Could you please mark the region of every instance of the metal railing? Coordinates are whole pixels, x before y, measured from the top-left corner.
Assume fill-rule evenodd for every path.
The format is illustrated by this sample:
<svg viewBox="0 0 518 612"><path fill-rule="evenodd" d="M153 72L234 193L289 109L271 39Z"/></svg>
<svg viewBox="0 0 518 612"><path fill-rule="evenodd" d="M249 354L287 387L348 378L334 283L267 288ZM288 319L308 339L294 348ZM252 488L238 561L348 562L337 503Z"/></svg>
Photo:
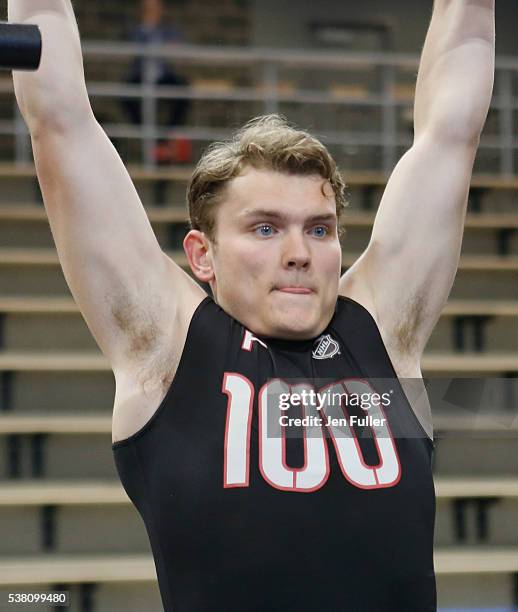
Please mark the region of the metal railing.
<svg viewBox="0 0 518 612"><path fill-rule="evenodd" d="M119 121L103 124L110 138L135 139L141 142L141 161L146 168L155 168L154 148L159 139L184 137L194 141L207 142L228 137L236 126L230 124L215 128L199 125L160 127L157 120L157 104L160 99L186 99L210 103L215 101L254 104L264 113L280 112L288 116L298 108L304 108L304 121L296 121L301 127L309 129L333 150L346 152L350 159L365 149L371 151L361 169L390 173L403 150L412 144L411 111L413 103L410 87L415 81L419 59L417 55L387 53L315 52L284 49L205 47L186 45L165 45L157 46L123 43L83 42L85 65L95 61L128 63L134 56L146 57L143 84L131 85L121 81L87 81L90 98L140 98L142 102L142 125L136 126ZM518 58L497 58L495 91L491 106L492 112L497 114L495 129L484 131L478 156L486 154L494 159L493 173L508 177L515 173L518 141L514 126L514 116L518 108L518 97L514 90L518 85ZM156 84L153 59L162 57L184 69L210 69L217 78L219 70L242 69L246 85L236 84L226 89L201 87L194 84L187 86L160 86ZM31 157L25 125L16 108L14 121L0 121L0 133L15 135L15 160L25 162ZM346 117L348 112L354 113L341 124L338 120L328 129L317 126L320 120L331 115L330 108ZM354 119L370 113L376 118L374 129L354 129ZM397 87L402 84L407 86L407 95L400 96ZM0 93L10 88L5 82L0 85ZM355 90L346 85L353 86L359 81L364 84ZM402 113L406 113L406 123L401 121ZM304 82L293 85L294 78Z"/></svg>

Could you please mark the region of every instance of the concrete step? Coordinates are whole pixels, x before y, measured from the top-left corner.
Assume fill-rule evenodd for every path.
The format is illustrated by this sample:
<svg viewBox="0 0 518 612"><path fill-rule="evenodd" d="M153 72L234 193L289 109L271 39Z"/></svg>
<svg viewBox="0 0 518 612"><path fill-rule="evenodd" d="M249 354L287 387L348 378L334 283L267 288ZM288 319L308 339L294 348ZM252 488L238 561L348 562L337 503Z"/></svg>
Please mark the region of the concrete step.
<svg viewBox="0 0 518 612"><path fill-rule="evenodd" d="M39 351L46 350L93 351L97 350L97 345L73 301L66 298L46 299L33 297L29 298L21 296L17 299L0 297L0 311L6 314L1 323L4 350L24 351L33 350ZM484 325L485 350L495 352L516 350L518 334L518 301L492 301L485 310L479 302L464 301L466 317L470 312L484 313L479 316L492 317ZM446 308L430 338L427 347L427 351L455 351L455 330L452 312L461 312L454 301L451 309ZM465 348L471 350L476 348L473 324L464 325Z"/></svg>
<svg viewBox="0 0 518 612"><path fill-rule="evenodd" d="M53 434L35 438L29 435L16 437L0 436L0 478L9 478L14 475L23 479L41 477L58 480L75 479L82 481L94 479L118 479L115 467L111 444L111 434L73 434L65 435Z"/></svg>
<svg viewBox="0 0 518 612"><path fill-rule="evenodd" d="M104 583L117 582L156 582L156 574L152 558L149 554L129 555L106 554L90 555L73 555L27 555L0 559L0 584L6 585L70 584L88 582Z"/></svg>
<svg viewBox="0 0 518 612"><path fill-rule="evenodd" d="M435 438L434 473L446 476L461 474L472 477L483 477L491 474L510 475L518 473L518 453L516 452L518 441L517 436L505 435L497 437L486 437L456 436L452 435L451 437Z"/></svg>
<svg viewBox="0 0 518 612"><path fill-rule="evenodd" d="M5 412L0 414L0 434L33 434L40 433L63 434L111 434L112 419L110 414L102 413L86 415L70 413L54 414L45 413L41 414L22 414Z"/></svg>
<svg viewBox="0 0 518 612"><path fill-rule="evenodd" d="M157 186L159 186L162 202L184 202L186 184L192 173L193 167L179 167L171 166L164 168L157 168L153 170L146 170L139 165L125 164L132 177L135 187L142 201L145 205L156 203L157 197ZM2 183L2 190L0 194L0 206L10 206L14 203L26 203L30 202L41 203L42 199L33 164L14 164L10 162L0 162L0 179Z"/></svg>
<svg viewBox="0 0 518 612"><path fill-rule="evenodd" d="M8 248L50 248L54 249L54 242L48 222L44 222L29 220L3 220L0 206L0 246ZM182 240L186 233L186 227L185 223L166 224L161 223L159 224L153 224L153 228L159 242L163 248L181 248Z"/></svg>
<svg viewBox="0 0 518 612"><path fill-rule="evenodd" d="M95 354L93 360L102 364L102 370L68 370L63 369L42 371L33 370L17 371L11 374L11 390L10 405L12 410L20 414L27 414L64 413L69 414L72 406L75 414L87 415L101 411L111 415L115 394L115 383L113 375L101 357ZM8 384L3 380L2 385Z"/></svg>
<svg viewBox="0 0 518 612"><path fill-rule="evenodd" d="M74 410L69 409L63 412L35 410L31 412L15 411L8 411L0 412L0 434L34 434L39 433L62 434L110 434L112 419L110 410L98 411L93 411L89 414L78 413L77 409L74 405ZM451 411L447 414L434 411L433 417L436 441L454 438L472 437L484 440L489 438L518 437L518 415L501 411L489 411L485 414L467 413L460 411Z"/></svg>
<svg viewBox="0 0 518 612"><path fill-rule="evenodd" d="M43 314L79 313L78 307L70 296L35 296L30 297L11 295L0 296L0 312L7 314L18 314L22 313ZM442 316L446 317L459 316L471 316L518 317L518 300L478 299L480 300L449 300L442 312Z"/></svg>
<svg viewBox="0 0 518 612"><path fill-rule="evenodd" d="M0 295L22 295L32 296L54 295L52 296L69 295L69 291L61 271L55 249L14 249L0 249ZM470 255L462 257L451 295L451 299L493 299L518 300L518 283L515 279L518 275L518 256L499 257L499 256ZM189 273L185 255L179 251L170 252L177 262ZM360 253L346 253L343 258L344 266L351 266Z"/></svg>
<svg viewBox="0 0 518 612"><path fill-rule="evenodd" d="M514 612L514 590L513 577L509 574L488 573L484 574L440 574L436 576L439 612Z"/></svg>
<svg viewBox="0 0 518 612"><path fill-rule="evenodd" d="M131 505L63 505L51 508L34 506L0 507L0 536L2 540L2 554L4 558L8 556L31 555L44 553L85 555L111 553L132 554L139 553L150 554L149 539L143 522L136 509ZM43 521L52 521L53 529L45 532L42 528ZM51 551L46 548L50 536L53 546Z"/></svg>
<svg viewBox="0 0 518 612"><path fill-rule="evenodd" d="M488 314L489 319L482 324L484 345L484 351L493 352L512 352L518 350L518 318L504 317L493 317ZM426 347L426 352L435 352L456 351L456 338L457 330L454 319L443 314L433 330ZM467 321L463 326L462 336L465 350L476 350L475 325Z"/></svg>
<svg viewBox="0 0 518 612"><path fill-rule="evenodd" d="M118 480L87 480L75 481L45 479L9 479L1 482L0 495L0 508L19 506L42 506L46 505L73 506L79 505L126 506L131 503L122 486ZM455 476L435 476L435 488L437 500L447 503L456 499L503 499L511 501L518 501L518 477L514 476L503 477L497 474L484 477L472 477L459 474Z"/></svg>
<svg viewBox="0 0 518 612"><path fill-rule="evenodd" d="M23 248L49 248L54 246L45 210L42 205L26 204L6 204L0 207L0 242L4 247ZM463 253L476 255L485 254L494 254L498 252L498 235L501 230L518 229L518 215L506 213L485 213L467 215L463 243ZM148 206L146 211L159 242L163 248L181 249L183 238L188 229L188 215L187 208L183 201L162 207ZM374 217L374 213L352 212L345 217L346 236L343 242L346 251L363 251L369 242ZM508 238L509 254L518 254L518 231Z"/></svg>
<svg viewBox="0 0 518 612"><path fill-rule="evenodd" d="M56 350L93 352L99 349L82 316L77 312L70 314L65 313L44 315L26 314L12 314L5 317L3 325L3 349L18 351L49 351Z"/></svg>
<svg viewBox="0 0 518 612"><path fill-rule="evenodd" d="M108 361L100 352L72 351L0 351L0 371L21 372L104 372L111 371ZM459 376L469 377L481 373L493 373L518 372L518 353L508 352L483 353L468 351L460 353L438 352L425 352L421 360L421 367L425 375L440 374L447 374L452 377Z"/></svg>
<svg viewBox="0 0 518 612"><path fill-rule="evenodd" d="M4 481L1 486L13 495L13 499L4 505L6 494L2 495L0 506L0 533L3 555L36 554L44 551L56 553L72 553L76 554L149 552L150 548L144 525L137 511L127 499L120 484L108 485L87 482L83 488L81 482L63 484L42 482L38 486L21 482L16 486ZM438 498L436 514L435 548L462 547L468 551L485 546L518 546L518 530L516 526L518 515L518 501L516 497L491 500L484 509L486 524L484 532L480 533L479 500L469 498L460 506L452 501ZM62 499L68 492L72 500ZM50 536L52 543L52 551L48 550ZM463 530L459 533L459 521ZM54 527L49 531L50 523Z"/></svg>
<svg viewBox="0 0 518 612"><path fill-rule="evenodd" d="M186 184L192 174L194 167L188 166L147 169L140 165L129 165L127 169L134 182L153 182L159 180L169 180ZM518 190L518 180L517 176L505 177L498 174L484 173L474 173L471 180L471 190L484 190L488 193L501 194ZM388 180L384 173L376 171L356 171L347 173L347 183L350 187L361 188L384 188ZM12 162L2 162L0 166L0 178L24 180L28 182L32 181L36 176L34 164L30 163L24 164L16 164ZM348 170L345 167L344 172Z"/></svg>
<svg viewBox="0 0 518 612"><path fill-rule="evenodd" d="M8 477L13 473L22 478L30 478L38 475L37 469L46 477L59 479L74 478L83 479L117 477L111 449L110 414L108 405L103 424L88 424L88 419L81 415L85 429L81 432L65 422L55 432L44 426L41 435L28 425L28 417L24 414L25 424L20 423L21 417L3 417L2 420L18 419L18 423L0 423L0 467L0 477ZM434 468L435 476L441 478L463 476L466 480L493 476L497 473L500 478L515 476L518 472L517 436L503 429L503 433L474 437L465 436L435 437ZM98 409L94 420L101 420ZM101 426L105 428L104 432L94 429ZM41 423L42 414L35 418ZM466 497L475 494L467 492Z"/></svg>
<svg viewBox="0 0 518 612"><path fill-rule="evenodd" d="M0 559L0 584L4 585L70 583L93 582L145 582L157 580L151 556L147 555L107 555L68 555L22 556L15 558ZM437 575L452 574L485 574L518 572L518 549L514 547L480 547L469 549L453 548L435 551L435 567Z"/></svg>
<svg viewBox="0 0 518 612"><path fill-rule="evenodd" d="M47 215L43 203L11 203L5 202L0 204L0 222L18 222L22 223L37 222L40 228L47 224ZM514 212L484 212L478 213L468 212L465 221L465 229L470 230L481 230L518 229L518 214ZM146 206L146 213L151 223L158 225L184 223L188 223L188 212L183 200L178 202L169 202L162 206ZM371 229L376 215L375 212L363 211L351 206L347 211L344 224L346 228L360 228Z"/></svg>
<svg viewBox="0 0 518 612"><path fill-rule="evenodd" d="M437 576L439 612L511 612L513 599L513 584L511 575L503 574L441 575ZM135 581L133 582L119 582L95 584L88 583L89 592L95 603L95 612L164 612L157 583L152 581L147 582ZM67 584L65 588L69 594L71 612L80 612L83 593L80 585ZM18 585L16 592L40 592L41 588L30 585ZM14 591L12 586L0 587L0 601L7 601L7 594ZM54 607L38 604L37 612L54 612ZM48 585L44 592L49 592L53 585Z"/></svg>
<svg viewBox="0 0 518 612"><path fill-rule="evenodd" d="M157 583L152 581L146 582L136 581L134 582L110 582L98 584L89 582L81 584L67 584L61 587L59 592L66 592L68 596L69 607L64 608L72 612L83 612L85 600L92 602L95 612L164 612ZM7 602L9 593L57 593L55 584L35 585L0 586L0 601ZM10 606L25 612L29 612L35 609L39 612L54 612L58 609L52 605L46 605L41 603L27 605L19 604Z"/></svg>
<svg viewBox="0 0 518 612"><path fill-rule="evenodd" d="M12 266L24 267L28 266L47 267L56 268L60 266L56 249L34 248L6 248L0 248L0 265L7 267ZM514 273L518 272L518 256L482 255L464 255L459 262L459 269L463 271L480 272L501 272ZM168 254L180 267L187 268L188 264L184 251L169 251ZM353 265L362 253L345 252L342 259L342 265L344 269Z"/></svg>

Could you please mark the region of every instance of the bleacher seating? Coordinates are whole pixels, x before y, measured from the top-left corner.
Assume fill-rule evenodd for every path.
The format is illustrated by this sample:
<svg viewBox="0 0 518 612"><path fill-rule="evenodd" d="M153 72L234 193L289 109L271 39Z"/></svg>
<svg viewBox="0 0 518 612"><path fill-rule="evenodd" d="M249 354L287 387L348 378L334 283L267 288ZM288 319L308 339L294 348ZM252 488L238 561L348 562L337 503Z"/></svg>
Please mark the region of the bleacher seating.
<svg viewBox="0 0 518 612"><path fill-rule="evenodd" d="M0 468L3 480L0 489L0 596L7 591L59 586L70 588L76 610L81 610L80 598L94 585L95 612L161 610L145 527L117 480L110 449L111 409L114 385L107 361L97 349L62 278L43 206L25 196L18 204L7 194L0 204ZM518 422L516 410L499 418L489 415L468 416L457 413L436 415L435 463L437 504L436 567L440 601L444 607L460 601L459 585L474 597L491 597L510 606L513 602L513 578L518 572L518 460L516 451ZM502 253L498 232L518 228L518 213L494 210L486 202L497 193L518 190L518 181L488 177L474 177L473 190L482 189L483 212L471 211L467 218L465 247L452 297L445 308L422 362L425 375L514 375L518 370L518 355L515 332L518 325L518 252L511 239ZM181 198L190 169L161 168L153 171L130 168L138 188L143 190L146 210L164 249L187 270L180 242L188 220ZM385 178L375 173L353 173L347 178L354 197L345 221L344 266L350 266L364 246L374 219L373 209L363 205L364 190L383 188ZM19 183L21 193L30 194L34 181L34 168L1 165L0 180ZM167 181L173 196L158 207L147 188L159 181ZM468 330L475 338L469 343Z"/></svg>

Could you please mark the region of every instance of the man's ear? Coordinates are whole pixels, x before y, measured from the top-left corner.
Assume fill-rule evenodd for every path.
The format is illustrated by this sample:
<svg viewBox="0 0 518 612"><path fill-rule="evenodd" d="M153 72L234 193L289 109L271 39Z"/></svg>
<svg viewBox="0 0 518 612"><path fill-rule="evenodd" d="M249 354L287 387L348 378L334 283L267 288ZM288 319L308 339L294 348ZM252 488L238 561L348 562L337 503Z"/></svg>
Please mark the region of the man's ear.
<svg viewBox="0 0 518 612"><path fill-rule="evenodd" d="M183 247L188 259L190 267L193 273L198 280L208 283L215 278L212 259L212 245L204 233L198 230L190 230L183 240Z"/></svg>

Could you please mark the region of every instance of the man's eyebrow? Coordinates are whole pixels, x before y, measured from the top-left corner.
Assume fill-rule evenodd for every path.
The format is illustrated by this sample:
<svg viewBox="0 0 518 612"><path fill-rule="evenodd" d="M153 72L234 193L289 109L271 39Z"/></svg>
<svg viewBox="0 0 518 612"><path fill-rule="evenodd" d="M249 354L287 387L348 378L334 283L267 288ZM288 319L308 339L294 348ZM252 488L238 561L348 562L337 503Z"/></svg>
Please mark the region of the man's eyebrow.
<svg viewBox="0 0 518 612"><path fill-rule="evenodd" d="M244 218L253 218L258 217L265 218L269 218L281 220L286 220L287 216L277 211L265 209L245 209L241 216ZM337 216L336 213L327 213L323 214L319 214L308 217L307 221L311 222L322 221L332 222L337 220Z"/></svg>

